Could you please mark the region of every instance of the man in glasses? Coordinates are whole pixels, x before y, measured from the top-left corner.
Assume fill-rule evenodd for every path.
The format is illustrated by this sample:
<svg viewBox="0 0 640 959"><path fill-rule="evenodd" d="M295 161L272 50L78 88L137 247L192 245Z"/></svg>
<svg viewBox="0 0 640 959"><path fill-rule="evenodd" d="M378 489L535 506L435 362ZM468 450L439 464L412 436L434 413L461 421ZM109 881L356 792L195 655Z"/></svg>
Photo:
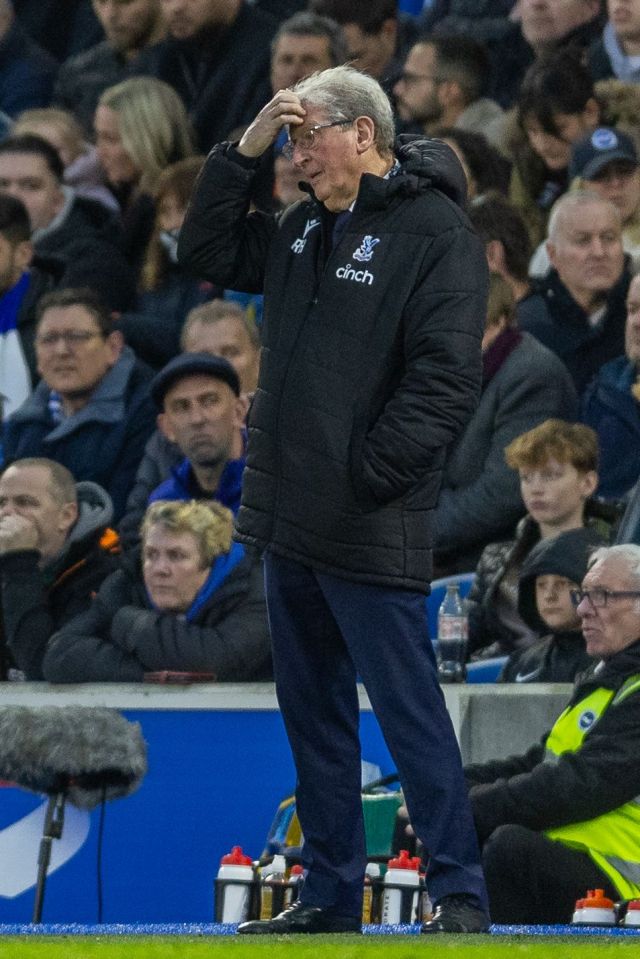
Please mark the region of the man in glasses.
<svg viewBox="0 0 640 959"><path fill-rule="evenodd" d="M483 847L483 861L493 920L499 923L569 923L575 901L590 888L602 888L613 900L640 898L640 619L640 547L628 544L596 549L580 589L572 590L588 653L595 665L579 676L570 701L548 734L524 755L465 768L478 835Z"/></svg>
<svg viewBox="0 0 640 959"><path fill-rule="evenodd" d="M48 293L37 303L35 345L38 370L42 378L32 395L10 416L5 425L3 448L5 463L24 457L46 457L67 466L76 480L98 482L109 494L113 502L115 522L121 517L146 442L155 426L155 409L149 393L152 371L138 360L131 349L123 345L122 334L113 330L109 313L92 291L69 289Z"/></svg>
<svg viewBox="0 0 640 959"><path fill-rule="evenodd" d="M263 551L278 695L298 771L297 807L305 839L303 859L308 870L300 900L275 919L241 926L244 933L343 932L359 930L366 854L360 794L357 677L364 683L400 772L416 829L430 855L429 890L437 909L423 932L479 932L488 928L485 891L456 741L438 684L426 621L425 598L431 574L430 515L437 498L446 448L459 435L476 406L481 370L480 348L487 287L485 255L463 212L465 174L446 145L423 139L402 142L394 153L394 122L389 100L376 80L349 67L341 66L318 73L275 95L236 144L220 144L209 154L181 232L179 255L189 268L234 289L266 293L261 375L249 419L249 447L237 538ZM309 185L309 197L277 219L247 212L256 165L284 126L288 128L289 154Z"/></svg>

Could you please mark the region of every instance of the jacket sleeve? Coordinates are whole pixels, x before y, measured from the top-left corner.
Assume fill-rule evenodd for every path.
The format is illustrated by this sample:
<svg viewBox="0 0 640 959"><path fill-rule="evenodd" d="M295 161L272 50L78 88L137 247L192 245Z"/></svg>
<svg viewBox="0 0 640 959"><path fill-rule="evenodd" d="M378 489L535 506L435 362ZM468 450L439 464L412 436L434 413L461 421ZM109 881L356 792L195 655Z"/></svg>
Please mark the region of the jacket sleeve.
<svg viewBox="0 0 640 959"><path fill-rule="evenodd" d="M611 811L640 794L640 765L637 760L640 743L640 693L634 692L620 703L609 708L585 739L581 749L576 752L566 752L555 762L540 762L532 769L487 784L474 786L469 793L479 838L482 842L499 826L505 824L519 824L534 830L541 830L587 820Z"/></svg>
<svg viewBox="0 0 640 959"><path fill-rule="evenodd" d="M477 419L471 419L461 443L461 456L465 455L462 446L468 440L468 454L484 454L484 461L479 471L477 462L469 462L469 473L475 477L468 485L442 489L434 515L434 547L449 550L490 541L518 520L524 513L517 473L506 464L504 449L512 440L550 417L575 418L577 401L566 372L562 381L555 382L550 376L550 370L542 364L535 368L531 366L505 381L501 389L485 446L481 438L477 445L474 433L480 428ZM465 471L459 461L456 468L461 475ZM565 400L571 394L571 404Z"/></svg>
<svg viewBox="0 0 640 959"><path fill-rule="evenodd" d="M477 237L464 227L456 227L436 237L429 249L420 281L405 307L405 335L404 340L405 374L366 438L362 452L361 476L354 479L362 502L372 508L398 498L407 493L421 481L427 472L441 465L442 450L450 445L466 426L477 404L481 375L480 345L486 307L486 259ZM463 275L459 268L463 262L466 267Z"/></svg>
<svg viewBox="0 0 640 959"><path fill-rule="evenodd" d="M276 229L275 218L263 213L249 213L251 184L255 175L255 165L246 165L230 144L223 143L214 147L207 159L197 181L180 234L178 256L180 263L193 274L223 287L251 293L262 293L269 244Z"/></svg>
<svg viewBox="0 0 640 959"><path fill-rule="evenodd" d="M42 680L42 659L47 641L54 631L54 625L42 575L38 565L40 555L35 549L6 554L0 557L0 592L4 639L18 668L25 673L27 680L33 681Z"/></svg>
<svg viewBox="0 0 640 959"><path fill-rule="evenodd" d="M475 571L475 577L466 600L466 609L468 618L469 640L469 652L471 653L491 643L495 638L488 633L484 603L493 570L495 551L498 544L489 544L482 552Z"/></svg>
<svg viewBox="0 0 640 959"><path fill-rule="evenodd" d="M112 623L111 639L122 651L136 657L146 671L172 670L214 673L217 681L238 682L267 677L269 673L270 645L265 601L263 592L261 563L257 563L251 568L249 590L222 603L200 622L187 622L183 616L131 606L126 606L117 612Z"/></svg>
<svg viewBox="0 0 640 959"><path fill-rule="evenodd" d="M163 468L163 454L159 431L152 434L145 447L144 453L137 470L133 484L126 501L125 513L120 522L118 528L119 537L123 548L128 550L137 546L140 541L140 527L151 494L167 476Z"/></svg>
<svg viewBox="0 0 640 959"><path fill-rule="evenodd" d="M118 522L122 516L147 442L155 429L156 419L156 410L149 394L148 383L142 382L138 387L127 412L127 424L122 443L121 452L109 479L108 490L112 500L114 509L114 521Z"/></svg>
<svg viewBox="0 0 640 959"><path fill-rule="evenodd" d="M143 680L144 669L135 656L114 644L110 638L110 630L114 609L118 609L128 597L127 591L122 589L123 575L119 570L107 578L88 610L72 619L52 636L47 646L42 668L44 679L54 683L100 682L138 682Z"/></svg>

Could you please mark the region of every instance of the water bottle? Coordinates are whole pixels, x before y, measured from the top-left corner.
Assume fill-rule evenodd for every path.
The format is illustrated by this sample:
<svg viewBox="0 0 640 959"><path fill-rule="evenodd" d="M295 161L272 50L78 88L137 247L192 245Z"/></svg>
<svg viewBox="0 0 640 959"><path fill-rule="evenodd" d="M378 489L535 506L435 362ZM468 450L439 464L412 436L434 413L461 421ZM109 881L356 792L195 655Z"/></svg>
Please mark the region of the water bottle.
<svg viewBox="0 0 640 959"><path fill-rule="evenodd" d="M241 846L234 846L231 852L222 857L215 885L215 913L216 921L222 923L235 923L244 921L249 918L252 888L255 880L251 858L243 854Z"/></svg>
<svg viewBox="0 0 640 959"><path fill-rule="evenodd" d="M382 903L382 924L404 924L416 922L420 919L420 912L421 896L419 871L420 865L420 857L410 857L407 850L401 850L398 857L389 860L384 879L384 889Z"/></svg>
<svg viewBox="0 0 640 959"><path fill-rule="evenodd" d="M438 612L438 632L436 654L438 669L438 676L441 683L465 682L466 674L466 656L468 636L468 622L460 595L458 584L454 583L447 586L446 593Z"/></svg>
<svg viewBox="0 0 640 959"><path fill-rule="evenodd" d="M284 855L276 854L271 863L263 866L260 893L260 919L267 920L272 918L282 912L286 904L286 894L290 887L285 878L286 862Z"/></svg>
<svg viewBox="0 0 640 959"><path fill-rule="evenodd" d="M373 862L369 862L366 867L364 882L362 916L362 923L365 924L379 923L380 877L381 873L380 864Z"/></svg>

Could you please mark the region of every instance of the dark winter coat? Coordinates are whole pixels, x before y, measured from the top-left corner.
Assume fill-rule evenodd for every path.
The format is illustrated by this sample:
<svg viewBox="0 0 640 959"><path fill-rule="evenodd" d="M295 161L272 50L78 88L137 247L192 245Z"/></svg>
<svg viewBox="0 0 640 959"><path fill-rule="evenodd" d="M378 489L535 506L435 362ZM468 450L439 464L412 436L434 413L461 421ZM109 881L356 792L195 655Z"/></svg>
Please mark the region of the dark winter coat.
<svg viewBox="0 0 640 959"><path fill-rule="evenodd" d="M25 358L31 375L32 384L37 383L39 377L35 352L36 309L38 301L42 296L58 287L62 282L65 270L65 262L55 257L43 257L35 255L29 268L30 280L29 287L20 307L18 315L17 328Z"/></svg>
<svg viewBox="0 0 640 959"><path fill-rule="evenodd" d="M434 515L434 542L438 566L454 563L458 571L473 570L484 545L508 534L525 511L521 498L518 474L507 465L503 450L512 440L549 418L558 418L571 421L577 417L578 407L575 389L566 367L552 352L526 333L521 341L506 358L483 390L478 408L451 452L446 465L441 493Z"/></svg>
<svg viewBox="0 0 640 959"><path fill-rule="evenodd" d="M213 673L218 682L244 682L271 679L270 645L263 585L262 563L243 556L192 619L152 608L137 560L123 561L123 567L105 581L89 610L71 621L51 638L42 667L45 678L53 682L141 682L146 672L168 671Z"/></svg>
<svg viewBox="0 0 640 959"><path fill-rule="evenodd" d="M630 391L638 376L637 366L623 355L602 367L585 392L582 403L582 420L597 432L600 451L600 477L599 494L607 498L620 498L626 495L640 476L640 405Z"/></svg>
<svg viewBox="0 0 640 959"><path fill-rule="evenodd" d="M98 293L111 310L122 311L131 306L135 295L135 273L124 256L122 230L113 212L97 201L67 193L67 201L64 212L45 229L36 231L33 237L35 251L42 256L60 258L66 263L62 282L65 287L90 287Z"/></svg>
<svg viewBox="0 0 640 959"><path fill-rule="evenodd" d="M218 291L210 283L200 282L176 270L170 272L164 282L156 289L143 292L138 295L134 310L126 312L119 317L115 325L123 334L127 343L132 347L140 359L158 370L180 352L180 337L185 320L190 310L213 299Z"/></svg>
<svg viewBox="0 0 640 959"><path fill-rule="evenodd" d="M586 312L577 304L554 269L534 282L534 291L539 293L545 298L547 306L547 316L524 321L521 328L525 329L561 358L572 375L578 394L582 394L593 377L604 363L624 353L624 332L626 317L626 296L631 278L628 257L622 274L607 296L605 314L595 328L591 326Z"/></svg>
<svg viewBox="0 0 640 959"><path fill-rule="evenodd" d="M21 671L27 680L42 680L42 660L48 639L69 620L86 610L102 583L119 566L119 551L117 535L108 527L112 517L112 505L108 494L95 483L83 482L77 484L79 514L62 551L41 569L39 565L40 555L36 549L10 552L0 556L0 595L1 635L6 667L14 667ZM1 677L6 679L6 669L2 669Z"/></svg>
<svg viewBox="0 0 640 959"><path fill-rule="evenodd" d="M87 133L93 136L93 124L95 111L100 97L105 90L127 78L131 69L123 55L113 48L106 39L102 42L67 59L60 68L53 94L53 100L55 104L73 113L81 123Z"/></svg>
<svg viewBox="0 0 640 959"><path fill-rule="evenodd" d="M214 143L227 137L239 128L248 125L271 97L270 73L270 41L279 24L269 15L244 2L233 24L195 42L168 38L142 52L134 65L134 73L153 76L171 85L183 99L194 127L200 152L207 153Z"/></svg>
<svg viewBox="0 0 640 959"><path fill-rule="evenodd" d="M278 220L259 213L247 216L253 169L227 144L216 146L207 160L180 235L179 256L193 270L227 288L266 293L260 380L249 417L249 449L237 529L240 540L348 579L424 591L431 576L431 512L436 504L447 447L459 436L476 407L481 375L480 341L484 324L487 273L484 250L459 205L464 199L464 180L453 152L439 141L409 139L398 144L402 173L386 179L364 174L350 221L331 252L327 241L336 218L312 198L293 206Z"/></svg>
<svg viewBox="0 0 640 959"><path fill-rule="evenodd" d="M483 551L477 567L474 582L467 598L469 622L469 646L471 653L482 648L487 656L512 652L516 648L531 644L531 630L520 620L521 628L518 632L514 625L506 622L501 613L499 604L501 587L506 576L513 584L510 615L517 623L517 586L522 565L534 546L539 542L540 534L538 524L528 514L518 524L514 538L508 541L489 544ZM608 543L612 541L620 510L614 506L604 504L596 500L588 500L585 507L585 523Z"/></svg>
<svg viewBox="0 0 640 959"><path fill-rule="evenodd" d="M24 110L49 106L51 99L51 92L58 68L58 64L52 56L31 39L20 23L16 19L0 42L0 110L15 119Z"/></svg>
<svg viewBox="0 0 640 959"><path fill-rule="evenodd" d="M107 490L113 502L115 523L121 517L147 440L155 427L156 410L149 393L149 384L153 372L138 360L126 346L117 362L100 381L86 406L59 423L54 423L49 406L50 389L42 380L32 395L4 424L3 450L6 462L26 457L47 457L65 465L77 480L94 481Z"/></svg>
<svg viewBox="0 0 640 959"><path fill-rule="evenodd" d="M160 430L155 430L147 442L133 482L127 497L125 511L118 528L119 535L124 548L129 549L138 545L140 539L139 528L152 491L158 487L184 459L184 455L176 444L168 440Z"/></svg>
<svg viewBox="0 0 640 959"><path fill-rule="evenodd" d="M636 690L617 705L609 707L588 735L578 752L566 751L553 762L544 762L544 746L548 733L524 755L465 767L465 775L471 788L469 794L479 840L482 844L495 829L504 824L516 824L538 831L587 820L617 808L640 794L640 764L637 760L640 748L640 691ZM593 667L579 677L568 706L573 706L599 688L619 690L626 680L640 672L640 640L610 658L595 675Z"/></svg>
<svg viewBox="0 0 640 959"><path fill-rule="evenodd" d="M565 532L538 543L524 561L520 575L518 593L518 611L524 622L533 630L543 637L525 650L518 650L511 654L499 677L500 682L574 682L576 677L593 663L587 654L581 629L551 633L548 626L538 613L535 588L537 577L547 575L562 576L579 586L587 572L589 554L597 547L606 545L606 539L593 527L584 527Z"/></svg>

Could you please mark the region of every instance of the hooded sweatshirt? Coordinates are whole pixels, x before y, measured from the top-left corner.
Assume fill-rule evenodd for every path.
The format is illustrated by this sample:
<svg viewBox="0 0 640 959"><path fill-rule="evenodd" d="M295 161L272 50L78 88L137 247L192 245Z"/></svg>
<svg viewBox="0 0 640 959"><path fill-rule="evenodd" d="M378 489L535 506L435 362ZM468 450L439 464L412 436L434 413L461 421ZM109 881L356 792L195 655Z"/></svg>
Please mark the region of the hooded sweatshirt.
<svg viewBox="0 0 640 959"><path fill-rule="evenodd" d="M516 651L508 659L499 678L500 682L573 682L577 674L593 663L586 652L581 629L552 632L538 613L535 595L535 584L537 576L550 575L562 576L579 585L587 572L588 559L593 549L607 544L604 538L593 528L585 527L568 531L538 543L524 562L519 579L518 610L521 617L531 629L544 636L525 650Z"/></svg>

